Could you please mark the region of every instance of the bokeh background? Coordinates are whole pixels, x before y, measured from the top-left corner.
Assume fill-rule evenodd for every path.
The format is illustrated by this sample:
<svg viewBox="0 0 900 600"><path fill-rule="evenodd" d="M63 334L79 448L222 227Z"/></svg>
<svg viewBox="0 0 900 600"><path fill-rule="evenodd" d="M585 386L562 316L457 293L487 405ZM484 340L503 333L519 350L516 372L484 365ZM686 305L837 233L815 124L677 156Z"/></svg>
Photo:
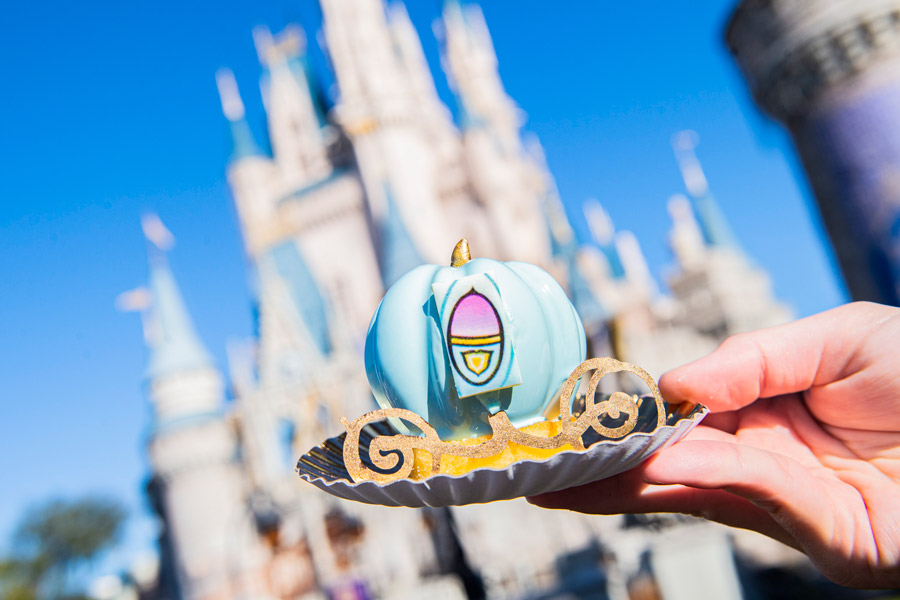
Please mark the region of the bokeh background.
<svg viewBox="0 0 900 600"><path fill-rule="evenodd" d="M10 550L17 523L27 508L49 498L103 494L120 500L129 514L119 543L77 576L83 581L126 569L136 558L155 551L156 526L147 509L142 487L148 471L145 447L149 411L142 383L146 355L138 318L115 311L115 296L147 279L146 244L139 227L142 213L157 212L178 240L170 260L200 335L222 366L227 340L251 336L253 325L239 225L224 176L230 144L227 125L220 112L214 76L219 67L230 66L242 88L250 125L262 139L263 108L256 92L259 70L250 30L262 23L276 30L296 21L314 36L322 17L312 1L186 3L163 0L154 3L84 2L17 3L6 7L0 27L0 58L4 83L0 99L0 282L0 346L1 440L0 547ZM613 3L492 0L483 4L507 92L528 115L525 129L539 136L572 225L583 240L589 239L580 207L588 197L600 200L618 228L634 231L656 278L673 262L665 240L670 226L665 204L670 195L685 192L669 140L675 132L689 128L700 133L698 153L715 196L747 254L772 277L775 294L802 317L847 301L808 187L786 133L757 110L722 37L734 0L700 0L690 3L633 2ZM406 2L432 70L440 73L438 45L430 28L442 9L438 1ZM442 77L435 78L446 105L456 106ZM322 51L311 42L311 62L324 67Z"/></svg>

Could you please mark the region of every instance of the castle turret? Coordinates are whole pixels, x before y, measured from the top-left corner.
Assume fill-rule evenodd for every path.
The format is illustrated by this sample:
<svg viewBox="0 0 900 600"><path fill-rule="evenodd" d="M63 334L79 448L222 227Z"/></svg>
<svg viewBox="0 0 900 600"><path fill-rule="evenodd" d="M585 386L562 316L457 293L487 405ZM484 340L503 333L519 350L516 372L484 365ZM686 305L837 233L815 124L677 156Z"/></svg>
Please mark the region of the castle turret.
<svg viewBox="0 0 900 600"><path fill-rule="evenodd" d="M424 127L437 145L436 151L445 158L452 158L445 155L458 151L457 135L453 125L451 113L439 98L431 71L426 59L419 37L404 5L398 1L388 6L389 25L401 66L407 79L415 110Z"/></svg>
<svg viewBox="0 0 900 600"><path fill-rule="evenodd" d="M384 192L387 203L387 214L382 223L379 239L379 263L382 279L386 290L403 275L417 266L424 264L413 243L397 209L393 192L389 184L386 184Z"/></svg>
<svg viewBox="0 0 900 600"><path fill-rule="evenodd" d="M220 69L215 75L223 112L230 125L232 136L232 151L227 169L227 179L233 195L240 219L246 247L251 255L255 254L263 243L265 227L274 217L276 206L272 200L274 187L277 183L277 168L271 159L264 154L255 140L246 119L244 105L241 99L233 73L227 69Z"/></svg>
<svg viewBox="0 0 900 600"><path fill-rule="evenodd" d="M607 324L612 315L601 300L591 284L593 274L585 273L585 247L580 246L554 186L553 192L545 200L543 206L551 244L553 259L561 269L556 278L565 282L565 288L580 317L586 333L589 356L610 355L609 338Z"/></svg>
<svg viewBox="0 0 900 600"><path fill-rule="evenodd" d="M705 241L688 199L684 195L676 194L668 200L667 207L673 226L669 236L669 245L682 270L694 270L701 266L706 254Z"/></svg>
<svg viewBox="0 0 900 600"><path fill-rule="evenodd" d="M588 227L594 240L606 260L608 271L608 277L615 279L622 279L625 275L625 271L615 244L615 229L609 215L597 199L590 199L584 203L583 210Z"/></svg>
<svg viewBox="0 0 900 600"><path fill-rule="evenodd" d="M525 151L520 135L522 114L506 93L499 76L493 44L480 8L474 5L464 7L454 0L444 3L441 32L443 39L443 65L451 88L457 96L465 162L473 190L485 208L500 255L506 258L531 262L550 268L546 259L551 253L542 204L551 186L544 176L535 177L536 172L546 175L544 165L534 163Z"/></svg>
<svg viewBox="0 0 900 600"><path fill-rule="evenodd" d="M213 379L220 379L213 366L211 357L198 338L166 260L161 255L151 260L150 275L150 287L152 298L150 329L147 336L150 352L146 374L153 392L156 383L185 372L202 372L208 374L216 373L212 378L203 376L204 389L196 389L196 393L181 397L171 397L167 394L153 394L154 410L158 422L165 423L185 416L216 413L221 410L221 400L217 391L221 384L213 384Z"/></svg>
<svg viewBox="0 0 900 600"><path fill-rule="evenodd" d="M520 152L519 128L522 120L519 110L506 93L499 75L497 59L491 37L479 5L462 6L458 0L446 0L443 10L444 65L451 87L457 93L462 109L471 123L478 121L491 128L504 153L513 154Z"/></svg>
<svg viewBox="0 0 900 600"><path fill-rule="evenodd" d="M735 247L737 242L726 219L711 192L701 165L694 151L699 140L695 131L681 131L672 137L672 146L687 190L690 196L694 211L706 245L720 247Z"/></svg>
<svg viewBox="0 0 900 600"><path fill-rule="evenodd" d="M724 215L713 198L694 149L698 139L694 132L682 132L673 137L673 148L692 202L679 195L669 201L669 211L673 221L670 241L679 268L668 277L668 284L678 301L683 313L679 319L700 333L717 338L782 323L791 318L790 310L774 298L768 274L754 264L738 244Z"/></svg>
<svg viewBox="0 0 900 600"><path fill-rule="evenodd" d="M395 48L382 0L319 0L323 16L323 25L329 56L339 88L340 108L352 128L361 124L356 122L356 118L404 117L407 99L403 95L409 89ZM389 112L379 115L372 114L373 109Z"/></svg>
<svg viewBox="0 0 900 600"><path fill-rule="evenodd" d="M440 161L433 141L417 116L423 114L417 104L423 84L408 76L411 58L409 48L398 45L380 0L321 0L324 30L339 94L333 113L351 140L372 218L379 228L388 215L388 203L385 194L385 182L389 184L397 210L405 223L418 253L428 262L443 262L446 251L458 238L458 225L448 222L441 210L438 181ZM407 35L403 40L408 47L411 41Z"/></svg>
<svg viewBox="0 0 900 600"><path fill-rule="evenodd" d="M877 0L781 2L741 1L732 15L725 36L759 106L789 130L815 194L816 200L846 283L853 298L900 305L900 110L900 0Z"/></svg>
<svg viewBox="0 0 900 600"><path fill-rule="evenodd" d="M148 392L154 415L148 446L159 498L164 505L169 539L178 564L177 580L181 597L189 600L220 597L237 589L253 596L266 597L265 582L260 571L262 555L244 507L245 496L237 460L238 452L234 433L223 413L223 379L197 334L165 257L154 249L151 256L150 292L152 297L145 333L150 353L147 371Z"/></svg>
<svg viewBox="0 0 900 600"><path fill-rule="evenodd" d="M636 295L633 300L639 299L644 302L648 302L657 296L659 291L657 284L651 273L637 237L630 231L619 231L615 236L615 250L620 259L624 273L624 277L631 286L633 291Z"/></svg>
<svg viewBox="0 0 900 600"><path fill-rule="evenodd" d="M607 327L607 322L612 316L608 309L602 304L586 278L579 263L577 254L573 252L568 256L567 265L568 282L567 291L582 321L588 341L589 356L610 355L609 338Z"/></svg>
<svg viewBox="0 0 900 600"><path fill-rule="evenodd" d="M274 158L288 187L295 188L322 179L331 171L322 129L325 125L324 116L316 103L306 67L305 50L306 41L302 30L295 26L288 27L275 38L266 27L261 26L254 29L253 34L260 62L266 68L261 83L266 106L269 135L272 145Z"/></svg>

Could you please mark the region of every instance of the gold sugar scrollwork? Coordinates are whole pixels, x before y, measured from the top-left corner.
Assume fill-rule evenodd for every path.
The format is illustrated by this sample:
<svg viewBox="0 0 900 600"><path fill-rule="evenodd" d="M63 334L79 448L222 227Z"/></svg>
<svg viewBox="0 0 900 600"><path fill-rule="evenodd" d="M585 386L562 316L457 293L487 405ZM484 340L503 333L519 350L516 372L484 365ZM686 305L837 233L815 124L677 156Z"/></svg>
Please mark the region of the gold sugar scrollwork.
<svg viewBox="0 0 900 600"><path fill-rule="evenodd" d="M630 372L639 377L649 388L655 400L657 416L657 428L665 425L666 413L661 394L653 378L640 367L611 358L605 357L589 359L578 366L569 376L560 391L558 414L561 432L551 437L536 436L517 429L503 410L489 417L492 436L481 444L469 445L441 441L436 431L418 414L409 410L396 408L380 409L364 414L352 422L342 418L341 422L347 429L343 450L344 465L354 482L371 481L381 484L407 478L414 467L416 449L427 452L431 458L427 476L439 473L442 455L474 459L491 457L502 452L512 443L536 449L556 449L568 445L579 451L586 450L581 437L591 427L599 434L612 439L620 439L632 432L637 422L639 408L635 397L622 392L615 392L606 400L595 402L596 391L601 378L615 372ZM362 430L367 424L389 418L396 418L413 424L423 432L423 436L397 434L372 438L368 450L368 457L375 470L365 465L360 456L360 437ZM585 406L583 412L573 419L571 405L573 396L582 377L593 370L585 394ZM618 421L624 413L625 422L615 427L607 427L600 418L604 415Z"/></svg>

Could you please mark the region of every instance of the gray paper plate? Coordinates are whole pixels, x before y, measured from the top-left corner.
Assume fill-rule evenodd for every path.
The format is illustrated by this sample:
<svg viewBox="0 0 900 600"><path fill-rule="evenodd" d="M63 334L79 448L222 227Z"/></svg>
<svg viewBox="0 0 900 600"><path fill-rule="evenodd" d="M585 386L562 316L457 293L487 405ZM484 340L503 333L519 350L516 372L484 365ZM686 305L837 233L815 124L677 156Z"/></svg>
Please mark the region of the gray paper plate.
<svg viewBox="0 0 900 600"><path fill-rule="evenodd" d="M619 440L604 439L590 428L582 438L587 449L583 451L563 451L543 461L522 460L504 469L480 468L463 475L452 476L438 474L419 481L405 479L383 484L367 481L353 483L343 463L343 445L346 433L327 440L299 459L297 469L300 477L324 491L343 499L388 506L437 507L483 503L539 494L577 486L610 477L633 468L661 449L681 439L704 418L708 411L707 407L692 404L666 405L667 415L666 424L656 429L656 403L642 402L634 432ZM360 455L366 460L369 444L373 437L396 433L386 421L367 425L360 437Z"/></svg>

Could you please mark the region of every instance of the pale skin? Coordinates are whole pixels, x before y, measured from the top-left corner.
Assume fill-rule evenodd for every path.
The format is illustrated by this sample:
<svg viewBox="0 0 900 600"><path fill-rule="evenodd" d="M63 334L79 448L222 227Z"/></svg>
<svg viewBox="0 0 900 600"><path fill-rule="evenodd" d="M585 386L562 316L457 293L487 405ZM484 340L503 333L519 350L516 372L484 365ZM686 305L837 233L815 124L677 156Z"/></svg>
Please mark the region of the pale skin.
<svg viewBox="0 0 900 600"><path fill-rule="evenodd" d="M869 588L900 588L900 309L869 303L852 303L790 324L730 337L711 355L664 374L659 383L664 396L669 402L704 402L713 413L681 442L665 450L641 466L613 478L528 499L539 506L599 514L674 512L686 513L765 534L805 552L825 576L842 585Z"/></svg>

